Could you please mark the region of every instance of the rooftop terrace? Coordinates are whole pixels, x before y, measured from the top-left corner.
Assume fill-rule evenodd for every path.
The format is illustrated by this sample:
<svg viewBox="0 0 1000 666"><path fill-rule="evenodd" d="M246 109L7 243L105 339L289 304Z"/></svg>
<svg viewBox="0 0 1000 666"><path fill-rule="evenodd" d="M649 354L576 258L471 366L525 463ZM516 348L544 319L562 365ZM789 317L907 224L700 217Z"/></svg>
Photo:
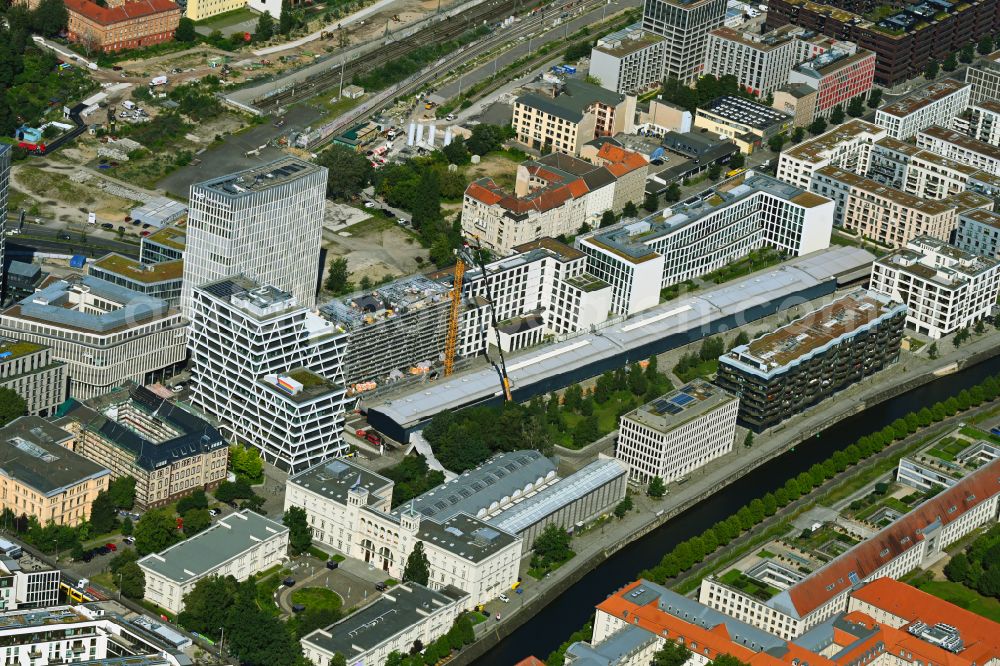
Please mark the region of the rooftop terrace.
<svg viewBox="0 0 1000 666"><path fill-rule="evenodd" d="M142 283L151 284L182 279L183 273L183 259L152 264L144 264L134 259L115 253L111 253L93 262L92 267Z"/></svg>
<svg viewBox="0 0 1000 666"><path fill-rule="evenodd" d="M878 135L885 135L885 130L873 124L858 119L854 119L813 139L802 143L782 153L796 160L816 163L824 159L828 159L833 151L846 142L865 137L873 138Z"/></svg>
<svg viewBox="0 0 1000 666"><path fill-rule="evenodd" d="M195 184L191 187L196 198L201 191L206 190L234 198L284 185L307 175L321 171L322 167L296 157L283 157L275 161L214 179Z"/></svg>
<svg viewBox="0 0 1000 666"><path fill-rule="evenodd" d="M905 117L927 106L943 99L970 85L956 79L949 78L931 84L917 91L881 108L879 112L900 118Z"/></svg>
<svg viewBox="0 0 1000 666"><path fill-rule="evenodd" d="M642 406L624 416L659 432L669 432L681 424L727 403L737 399L720 388L699 379Z"/></svg>
<svg viewBox="0 0 1000 666"><path fill-rule="evenodd" d="M882 318L906 311L906 306L892 301L889 297L865 290L858 290L840 298L821 308L733 350L721 357L720 361L751 369L756 372L764 371L770 373L784 368L790 364L804 359L828 345L846 337Z"/></svg>

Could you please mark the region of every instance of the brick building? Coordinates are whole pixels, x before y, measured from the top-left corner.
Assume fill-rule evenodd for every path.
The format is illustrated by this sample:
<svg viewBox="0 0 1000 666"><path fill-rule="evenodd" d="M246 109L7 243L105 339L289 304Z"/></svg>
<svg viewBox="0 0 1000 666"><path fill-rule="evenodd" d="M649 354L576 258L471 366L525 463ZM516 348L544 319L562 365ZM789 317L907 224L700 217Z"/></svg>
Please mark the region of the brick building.
<svg viewBox="0 0 1000 666"><path fill-rule="evenodd" d="M89 46L95 50L110 52L153 45L171 40L177 28L181 14L180 7L171 0L135 0L112 2L107 6L101 6L90 0L64 0L69 15L68 28L69 39Z"/></svg>
<svg viewBox="0 0 1000 666"><path fill-rule="evenodd" d="M832 0L826 4L805 0L774 0L768 4L767 29L773 29L790 23L820 32L834 38L853 42L877 54L875 80L878 85L891 86L920 75L929 59L943 61L950 52L958 52L964 45L1000 30L1000 0L971 0L965 3L950 5L947 10L927 10L926 3L907 5L895 14L874 22L862 15L872 7L857 0Z"/></svg>

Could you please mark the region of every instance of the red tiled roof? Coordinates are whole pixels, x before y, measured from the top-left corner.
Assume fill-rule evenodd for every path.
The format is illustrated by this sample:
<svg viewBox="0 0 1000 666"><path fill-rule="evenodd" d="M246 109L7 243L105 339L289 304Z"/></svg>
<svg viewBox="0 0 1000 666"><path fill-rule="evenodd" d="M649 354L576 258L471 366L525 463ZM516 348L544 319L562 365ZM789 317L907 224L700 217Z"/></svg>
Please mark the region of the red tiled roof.
<svg viewBox="0 0 1000 666"><path fill-rule="evenodd" d="M878 578L852 593L852 598L883 610L900 618L907 625L918 620L930 625L941 623L951 625L959 630L966 648L961 655L981 665L991 658L1000 657L1000 624L903 583L889 578Z"/></svg>
<svg viewBox="0 0 1000 666"><path fill-rule="evenodd" d="M537 190L526 197L520 198L504 192L492 179L484 178L469 184L465 194L487 205L498 205L514 213L525 213L534 210L542 212L556 208L573 198L579 198L587 194L589 190L582 179L576 178L564 184Z"/></svg>
<svg viewBox="0 0 1000 666"><path fill-rule="evenodd" d="M647 160L639 154L622 148L609 142L605 142L600 148L597 154L598 159L607 161L606 168L617 178L647 165Z"/></svg>
<svg viewBox="0 0 1000 666"><path fill-rule="evenodd" d="M516 663L515 666L545 666L545 662L537 658L532 655Z"/></svg>
<svg viewBox="0 0 1000 666"><path fill-rule="evenodd" d="M885 652L892 654L895 661L923 664L930 666L970 666L974 663L983 664L985 662L975 662L969 658L967 651L957 654L947 651L905 631L884 625L879 625L869 616L859 611L845 614L844 619L861 625L868 629L874 629L878 631L867 639L836 655L836 663L844 665L863 663L872 659L864 659L866 653L876 654L880 642Z"/></svg>
<svg viewBox="0 0 1000 666"><path fill-rule="evenodd" d="M109 25L129 20L166 12L179 11L179 6L171 0L130 0L117 7L103 7L89 0L64 0L64 4L69 12L77 13L90 20L103 25Z"/></svg>
<svg viewBox="0 0 1000 666"><path fill-rule="evenodd" d="M480 185L478 181L469 183L469 188L466 188L465 193L474 199L482 202L488 206L495 206L503 197L487 187ZM494 183L491 179L490 184Z"/></svg>
<svg viewBox="0 0 1000 666"><path fill-rule="evenodd" d="M854 573L858 582L872 575L880 568L912 547L923 538L922 530L939 519L944 526L961 517L966 512L1000 492L1000 458L978 470L919 506L869 539L862 542L789 589L788 594L800 619L853 587L857 583L851 581L850 574Z"/></svg>

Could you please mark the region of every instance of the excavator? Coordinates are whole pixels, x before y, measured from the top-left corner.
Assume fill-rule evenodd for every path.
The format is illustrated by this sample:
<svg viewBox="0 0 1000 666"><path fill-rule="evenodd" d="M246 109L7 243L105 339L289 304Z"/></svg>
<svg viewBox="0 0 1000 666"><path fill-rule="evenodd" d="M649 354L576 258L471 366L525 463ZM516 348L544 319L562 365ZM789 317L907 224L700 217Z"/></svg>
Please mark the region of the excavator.
<svg viewBox="0 0 1000 666"><path fill-rule="evenodd" d="M456 251L455 277L450 295L451 301L446 342L444 364L444 376L449 376L453 373L457 344L461 298L465 272L468 267L475 267L477 262L482 273L486 297L489 305L492 326L496 337L497 360L491 359L487 348L487 357L499 377L502 393L506 402L512 401L510 382L501 345L497 318L491 285L484 261L484 253L476 238L476 248L470 248L468 242L464 242L461 248Z"/></svg>

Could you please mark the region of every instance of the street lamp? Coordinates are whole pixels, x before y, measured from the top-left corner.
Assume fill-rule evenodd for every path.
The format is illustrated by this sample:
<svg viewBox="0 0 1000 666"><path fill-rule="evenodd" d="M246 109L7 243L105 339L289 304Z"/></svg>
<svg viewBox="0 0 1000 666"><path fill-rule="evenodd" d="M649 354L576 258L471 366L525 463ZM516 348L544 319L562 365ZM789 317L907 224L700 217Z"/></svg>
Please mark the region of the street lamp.
<svg viewBox="0 0 1000 666"><path fill-rule="evenodd" d="M220 639L220 656L225 660L224 651L224 627L220 627L221 634Z"/></svg>

